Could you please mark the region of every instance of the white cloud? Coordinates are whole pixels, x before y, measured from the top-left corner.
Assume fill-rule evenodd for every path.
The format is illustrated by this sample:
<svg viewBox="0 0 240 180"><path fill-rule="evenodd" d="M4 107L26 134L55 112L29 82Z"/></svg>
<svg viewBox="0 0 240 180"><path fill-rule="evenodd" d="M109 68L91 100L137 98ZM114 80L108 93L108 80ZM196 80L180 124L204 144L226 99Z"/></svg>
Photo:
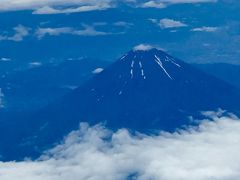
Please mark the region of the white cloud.
<svg viewBox="0 0 240 180"><path fill-rule="evenodd" d="M109 8L113 6L112 1L113 0L40 0L42 1L36 0L20 0L22 1L16 0L1 0L0 12L1 11L6 11L27 10L33 10L35 14L47 14L68 13L80 12L96 10L101 10Z"/></svg>
<svg viewBox="0 0 240 180"><path fill-rule="evenodd" d="M205 26L201 27L192 29L192 31L199 32L215 32L220 28L216 27L208 27Z"/></svg>
<svg viewBox="0 0 240 180"><path fill-rule="evenodd" d="M135 51L147 51L153 49L153 46L146 44L140 44L136 46L132 49Z"/></svg>
<svg viewBox="0 0 240 180"><path fill-rule="evenodd" d="M178 4L193 3L207 3L212 2L216 2L219 0L159 0L160 2L172 4Z"/></svg>
<svg viewBox="0 0 240 180"><path fill-rule="evenodd" d="M165 8L166 6L166 4L161 2L151 1L150 1L143 3L141 6L141 7L146 8Z"/></svg>
<svg viewBox="0 0 240 180"><path fill-rule="evenodd" d="M35 33L38 39L41 39L47 35L52 36L57 36L63 34L68 34L82 36L100 36L112 34L113 33L98 31L92 26L88 26L86 25L85 24L84 29L75 29L70 27L52 28L38 28Z"/></svg>
<svg viewBox="0 0 240 180"><path fill-rule="evenodd" d="M198 3L213 3L219 1L217 0L149 0L151 1L147 1L141 4L139 7L148 8L166 8L168 5L181 4Z"/></svg>
<svg viewBox="0 0 240 180"><path fill-rule="evenodd" d="M159 20L153 18L149 18L148 20L155 24L159 24L158 23Z"/></svg>
<svg viewBox="0 0 240 180"><path fill-rule="evenodd" d="M157 23L162 29L172 28L187 27L188 25L180 21L175 20L166 18L162 19Z"/></svg>
<svg viewBox="0 0 240 180"><path fill-rule="evenodd" d="M105 9L117 7L118 4L124 3L132 5L136 5L138 7L142 7L147 8L145 7L158 8L162 8L172 4L193 3L198 3L217 2L217 0L160 0L140 1L140 2L136 0L121 0L123 1L115 0L40 0L1 0L0 12L1 11L10 11L27 10L31 10L36 14L49 14L70 13L83 12L97 10L105 10Z"/></svg>
<svg viewBox="0 0 240 180"><path fill-rule="evenodd" d="M156 49L163 51L165 51L167 50L158 46L153 45L155 46L148 44L140 44L134 47L133 48L134 51L147 51L155 48Z"/></svg>
<svg viewBox="0 0 240 180"><path fill-rule="evenodd" d="M161 29L176 28L185 27L189 26L188 25L180 21L175 20L166 18L159 20L151 18L149 19L148 20L157 25L161 27Z"/></svg>
<svg viewBox="0 0 240 180"><path fill-rule="evenodd" d="M98 23L93 23L93 25L82 25L82 28L80 29L69 27L64 27L54 28L50 27L42 28L37 28L35 31L35 36L39 39L41 39L47 35L52 36L58 36L64 34L68 34L80 36L100 36L118 34L122 34L125 32L121 32L115 33L109 32L99 31L95 29L95 26L102 26L107 24L103 22L96 22ZM0 41L14 41L19 42L23 40L24 40L24 38L30 35L30 31L31 29L22 25L19 25L14 28L13 27L14 33L13 35L9 35L9 33L0 35ZM6 61L6 59L0 59L0 61Z"/></svg>
<svg viewBox="0 0 240 180"><path fill-rule="evenodd" d="M75 180L83 180L87 179L98 180L110 180L133 179L146 180L150 179L155 180L210 180L214 179L223 180L236 180L240 178L240 158L239 154L240 148L240 119L233 116L221 116L221 114L209 112L205 114L210 116L202 121L199 127L190 127L186 130L182 130L171 134L164 132L153 136L136 133L135 135L130 134L126 129L121 129L114 133L101 126L88 127L88 124L81 124L80 130L74 131L67 136L64 142L48 152L38 160L34 161L12 162L5 162L0 163L0 178L6 180L14 180L18 179L31 180L64 180L68 179Z"/></svg>
<svg viewBox="0 0 240 180"><path fill-rule="evenodd" d="M123 21L117 21L119 22L115 22L113 25L121 27L129 27L134 25L135 24Z"/></svg>
<svg viewBox="0 0 240 180"><path fill-rule="evenodd" d="M100 73L105 69L102 68L97 68L91 72L94 74L98 74Z"/></svg>
<svg viewBox="0 0 240 180"><path fill-rule="evenodd" d="M77 30L73 31L74 36L75 35L84 36L99 36L113 34L111 33L100 31L95 30L94 27L90 26L85 26L85 29L81 30Z"/></svg>
<svg viewBox="0 0 240 180"><path fill-rule="evenodd" d="M25 37L29 35L30 28L26 27L22 25L19 25L13 28L13 29L15 33L15 34L11 36L7 35L0 35L0 41L8 40L10 41L14 41L18 42L23 40L24 38Z"/></svg>
<svg viewBox="0 0 240 180"><path fill-rule="evenodd" d="M11 58L3 57L1 59L0 57L0 61L5 62L11 61L12 59Z"/></svg>
<svg viewBox="0 0 240 180"><path fill-rule="evenodd" d="M57 9L52 7L46 6L45 6L34 11L33 14L63 14L63 13L67 14L71 13L84 12L96 10L104 10L108 8L110 8L110 6L106 6L90 5L85 5L87 6L82 6L74 8Z"/></svg>
<svg viewBox="0 0 240 180"><path fill-rule="evenodd" d="M35 62L30 62L29 65L30 68L33 68L42 66L42 63L37 61L33 61Z"/></svg>
<svg viewBox="0 0 240 180"><path fill-rule="evenodd" d="M47 35L53 36L57 36L63 34L70 34L73 30L74 32L73 28L67 27L62 27L60 28L39 28L37 29L35 35L36 33L36 36L40 39L46 36Z"/></svg>
<svg viewBox="0 0 240 180"><path fill-rule="evenodd" d="M18 26L14 28L15 32L16 32L12 37L8 37L8 40L17 41L22 41L24 37L25 37L29 35L29 28L26 27L21 25L18 25Z"/></svg>

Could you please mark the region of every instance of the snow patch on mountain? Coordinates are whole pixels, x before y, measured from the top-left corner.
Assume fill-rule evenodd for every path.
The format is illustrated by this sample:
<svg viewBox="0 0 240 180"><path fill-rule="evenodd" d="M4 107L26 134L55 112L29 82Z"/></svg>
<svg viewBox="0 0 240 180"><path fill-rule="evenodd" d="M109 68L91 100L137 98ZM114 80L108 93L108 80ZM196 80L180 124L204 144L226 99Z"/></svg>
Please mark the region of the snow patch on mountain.
<svg viewBox="0 0 240 180"><path fill-rule="evenodd" d="M160 58L155 55L155 60L156 62L161 68L167 76L171 79L173 79L164 67L162 62L161 62Z"/></svg>

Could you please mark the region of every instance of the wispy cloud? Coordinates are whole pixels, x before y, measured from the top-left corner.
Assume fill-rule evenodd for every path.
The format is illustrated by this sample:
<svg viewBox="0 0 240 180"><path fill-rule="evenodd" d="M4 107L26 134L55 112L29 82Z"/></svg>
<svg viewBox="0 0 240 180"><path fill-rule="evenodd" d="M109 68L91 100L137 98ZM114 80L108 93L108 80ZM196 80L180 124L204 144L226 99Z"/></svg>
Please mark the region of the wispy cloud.
<svg viewBox="0 0 240 180"><path fill-rule="evenodd" d="M11 58L3 57L1 59L0 57L0 61L4 62L8 62L13 60Z"/></svg>
<svg viewBox="0 0 240 180"><path fill-rule="evenodd" d="M73 30L74 32L73 28L67 27L62 27L60 28L39 28L35 31L37 32L35 33L38 38L41 39L47 35L52 36L57 36L63 34L71 34L72 32Z"/></svg>
<svg viewBox="0 0 240 180"><path fill-rule="evenodd" d="M13 27L14 33L14 35L7 35L9 34L5 35L7 34L3 35L0 35L0 41L8 40L10 41L14 41L18 42L23 40L24 38L25 37L29 35L30 28L26 27L22 25L20 25L16 26L14 29Z"/></svg>
<svg viewBox="0 0 240 180"><path fill-rule="evenodd" d="M198 180L219 179L240 179L239 153L240 147L240 120L232 115L230 116L222 116L221 113L207 112L206 117L198 127L190 127L186 130L179 131L172 134L164 132L152 136L138 133L134 135L123 129L113 132L99 125L90 128L87 124L81 124L80 130L74 131L67 136L62 144L47 152L38 160L34 161L12 162L5 162L0 163L1 174L0 175L1 179L8 180L22 179L27 180L64 180L69 179L73 180L86 179L105 180L136 179L142 180L153 179L190 180L194 179Z"/></svg>
<svg viewBox="0 0 240 180"><path fill-rule="evenodd" d="M166 4L162 2L152 1L148 1L144 3L141 5L141 7L146 8L161 8L159 9L164 8L168 7L167 6Z"/></svg>
<svg viewBox="0 0 240 180"><path fill-rule="evenodd" d="M219 0L157 0L164 3L177 4L194 3L207 3L212 2L216 2Z"/></svg>
<svg viewBox="0 0 240 180"><path fill-rule="evenodd" d="M62 13L67 14L71 13L84 12L98 10L104 10L108 8L110 8L110 6L105 4L106 5L88 5L72 8L57 9L57 8L46 6L40 8L34 11L33 14L64 14Z"/></svg>
<svg viewBox="0 0 240 180"><path fill-rule="evenodd" d="M180 21L172 19L165 18L160 20L154 19L149 19L151 22L159 26L160 26L161 29L177 28L183 27L187 27L188 25Z"/></svg>
<svg viewBox="0 0 240 180"><path fill-rule="evenodd" d="M92 26L84 25L84 28L82 29L77 29L70 27L52 28L38 28L35 33L38 39L41 39L47 35L52 36L57 36L63 34L68 34L82 36L102 36L112 34L114 34L109 32L98 31Z"/></svg>
<svg viewBox="0 0 240 180"><path fill-rule="evenodd" d="M34 68L42 66L42 62L36 61L32 62L29 63L29 68Z"/></svg>
<svg viewBox="0 0 240 180"><path fill-rule="evenodd" d="M122 27L127 27L125 28L133 26L135 24L124 21L118 21L113 24L115 26Z"/></svg>
<svg viewBox="0 0 240 180"><path fill-rule="evenodd" d="M205 26L203 27L194 28L190 31L201 32L214 32L218 30L220 28L216 27L209 27Z"/></svg>
<svg viewBox="0 0 240 180"><path fill-rule="evenodd" d="M144 2L138 7L147 8L159 8L159 9L168 7L169 5L180 4L201 3L213 3L219 1L217 0L151 0L149 1Z"/></svg>
<svg viewBox="0 0 240 180"><path fill-rule="evenodd" d="M87 25L83 24L82 27L83 28L63 27L56 28L50 27L42 28L40 27L34 30L31 29L22 25L19 25L13 28L14 33L11 36L10 32L7 32L7 34L5 30L4 34L0 35L0 41L12 41L19 42L24 40L24 38L30 35L32 35L34 34L30 34L30 30L33 32L35 32L34 35L36 37L39 39L41 39L46 36L57 36L61 35L66 34L81 36L101 36L117 34L121 34L124 32L118 32L118 33L99 31L95 29L98 26L100 26L100 23L96 24L91 25ZM101 23L101 26L108 25L106 24L105 24ZM4 59L0 60L3 61L4 61Z"/></svg>

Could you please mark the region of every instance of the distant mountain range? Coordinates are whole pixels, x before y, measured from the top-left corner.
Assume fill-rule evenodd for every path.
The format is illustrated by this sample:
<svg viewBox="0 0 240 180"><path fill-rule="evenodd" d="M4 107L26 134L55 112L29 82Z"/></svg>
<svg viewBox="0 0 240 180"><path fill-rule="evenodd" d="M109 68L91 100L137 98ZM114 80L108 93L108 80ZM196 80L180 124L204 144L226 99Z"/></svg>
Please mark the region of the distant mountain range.
<svg viewBox="0 0 240 180"><path fill-rule="evenodd" d="M227 64L223 63L219 63L217 64L194 64L194 66L210 74L219 78L220 79L224 80L229 83L239 88L240 88L240 65Z"/></svg>
<svg viewBox="0 0 240 180"><path fill-rule="evenodd" d="M27 156L35 157L44 150L50 147L53 143L57 142L65 135L71 131L78 128L79 122L87 122L92 125L101 122L111 129L126 128L143 132L152 132L160 130L172 131L183 126L194 124L191 120L190 116L201 117L201 111L223 109L238 114L240 109L240 93L239 89L211 75L205 73L195 67L173 57L160 50L154 49L144 51L140 50L133 50L124 55L117 61L101 72L97 70L98 74L93 77L82 85L63 97L50 104L36 113L32 114L27 120L23 119L13 125L13 130L14 134L9 137L11 143L8 147L4 147L5 143L0 144L1 153L8 159L12 158L16 159ZM14 126L19 129L14 131Z"/></svg>
<svg viewBox="0 0 240 180"><path fill-rule="evenodd" d="M58 63L48 63L34 67L30 67L26 69L20 70L19 69L10 71L3 73L0 79L0 87L4 95L4 109L9 111L26 112L35 110L45 106L49 103L53 101L81 85L82 83L91 78L95 74L94 69L104 68L110 63L93 59L84 58L79 60L66 60L62 62Z"/></svg>

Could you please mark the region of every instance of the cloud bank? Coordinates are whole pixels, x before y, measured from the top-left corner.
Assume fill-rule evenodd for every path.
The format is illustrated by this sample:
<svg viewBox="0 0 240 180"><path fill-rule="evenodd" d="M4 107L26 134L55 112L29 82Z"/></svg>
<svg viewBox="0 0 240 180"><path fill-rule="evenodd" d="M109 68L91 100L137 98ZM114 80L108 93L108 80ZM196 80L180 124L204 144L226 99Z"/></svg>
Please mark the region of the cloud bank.
<svg viewBox="0 0 240 180"><path fill-rule="evenodd" d="M82 12L96 10L101 10L109 8L113 5L111 0L40 0L42 1L36 0L20 0L22 1L16 0L1 0L0 12L1 11L7 11L28 10L33 10L35 14L54 14L65 13Z"/></svg>
<svg viewBox="0 0 240 180"><path fill-rule="evenodd" d="M0 179L9 180L23 179L26 180L63 180L69 179L74 180L112 180L133 179L146 180L150 179L155 180L208 180L212 179L225 180L234 180L240 178L240 158L239 154L240 148L240 119L232 115L222 117L221 113L208 112L204 114L209 117L202 121L198 127L191 127L171 134L162 131L159 135L147 135L136 133L134 135L125 129L121 129L116 132L112 132L100 125L90 127L86 124L81 124L80 129L71 133L67 136L62 144L47 152L39 159L35 161L13 162L5 162L0 163Z"/></svg>
<svg viewBox="0 0 240 180"><path fill-rule="evenodd" d="M152 0L148 1L126 0L121 0L123 1L117 0L40 0L42 1L36 0L1 0L0 12L1 11L10 11L29 10L33 11L34 14L50 14L71 13L84 12L98 10L103 10L116 7L120 4L122 3L126 4L133 5L136 7L151 8L163 8L167 7L167 5L177 4L190 3L200 3L217 2L217 0Z"/></svg>

